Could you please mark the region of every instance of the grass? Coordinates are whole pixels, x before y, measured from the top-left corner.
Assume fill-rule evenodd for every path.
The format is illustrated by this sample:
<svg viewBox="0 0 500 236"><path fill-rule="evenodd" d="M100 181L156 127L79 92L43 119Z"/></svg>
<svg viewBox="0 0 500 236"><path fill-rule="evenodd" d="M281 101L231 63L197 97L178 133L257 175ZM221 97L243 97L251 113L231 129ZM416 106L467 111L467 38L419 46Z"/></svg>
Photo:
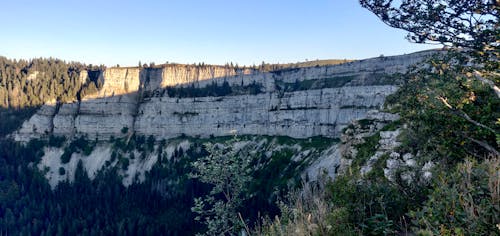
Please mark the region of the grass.
<svg viewBox="0 0 500 236"><path fill-rule="evenodd" d="M358 124L360 125L362 129L366 129L367 128L374 123L374 120L372 119L360 119L362 120L358 120Z"/></svg>
<svg viewBox="0 0 500 236"><path fill-rule="evenodd" d="M394 121L385 126L380 130L382 131L394 131L401 127L402 123L400 120L395 120L397 121Z"/></svg>
<svg viewBox="0 0 500 236"><path fill-rule="evenodd" d="M374 164L372 166L372 170L367 174L367 178L374 180L386 179L385 178L384 171L383 171L386 166L386 162L389 158L390 157L388 153L386 153L378 158Z"/></svg>
<svg viewBox="0 0 500 236"><path fill-rule="evenodd" d="M323 87L326 88L334 88L341 87L355 79L358 76L341 76L339 77L335 77L323 79Z"/></svg>
<svg viewBox="0 0 500 236"><path fill-rule="evenodd" d="M356 145L355 148L356 148L358 152L355 159L353 161L353 166L356 167L360 167L366 163L370 157L374 155L377 149L378 144L380 139L381 139L380 134L380 132L378 132L373 135L369 137L364 138L365 142L361 144Z"/></svg>
<svg viewBox="0 0 500 236"><path fill-rule="evenodd" d="M332 88L337 88L342 87L356 78L356 76L338 76L336 77L325 78L319 79L314 79L298 81L298 80L292 83L288 83L280 81L276 81L277 86L279 86L282 91L287 92L300 91L313 89Z"/></svg>
<svg viewBox="0 0 500 236"><path fill-rule="evenodd" d="M323 150L332 145L341 141L337 138L331 138L319 136L314 136L314 137L299 139L301 138L294 138L287 136L279 136L257 135L237 135L237 138L241 141L259 140L266 139L269 141L274 141L280 145L289 145L291 146L297 144L306 149L314 148L318 150ZM222 143L230 140L234 138L231 134L226 136L213 136L208 138L184 137L179 137L169 140L172 141L176 141L187 140L194 143L204 143L208 142L215 143Z"/></svg>

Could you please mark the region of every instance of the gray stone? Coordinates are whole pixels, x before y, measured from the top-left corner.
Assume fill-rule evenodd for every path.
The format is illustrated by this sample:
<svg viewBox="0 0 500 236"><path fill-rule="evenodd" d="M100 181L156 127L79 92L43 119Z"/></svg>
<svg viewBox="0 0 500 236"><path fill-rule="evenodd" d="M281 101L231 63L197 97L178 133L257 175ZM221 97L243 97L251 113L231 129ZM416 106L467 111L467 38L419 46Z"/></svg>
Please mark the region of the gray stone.
<svg viewBox="0 0 500 236"><path fill-rule="evenodd" d="M341 130L353 121L363 119L373 119L394 120L399 116L378 111L384 103L385 97L397 90L397 81L384 81L385 85L377 85L379 76L405 72L409 66L424 59L435 52L427 51L407 55L367 59L338 65L288 69L272 72L261 72L251 69L239 69L217 66L168 65L159 68L108 68L98 77L103 83L102 89L95 94L86 95L81 101L60 105L60 109L52 103L45 105L17 131L13 135L16 140L25 141L50 134L69 136L84 135L90 138L108 139L112 136L122 136L121 130L126 127L130 133L134 132L145 135L152 135L159 139L176 137L182 135L207 137L211 135L222 136L234 134L282 135L298 138L305 138L315 136L340 137ZM160 91L167 86L186 86L190 84L201 87L214 83L220 84L225 81L232 85L263 84L265 93L260 94L218 97L178 98L170 98ZM317 80L326 78L341 79L347 76L353 79L342 87L315 89L283 93L276 91L276 84L307 80ZM382 143L383 147L389 148L396 143ZM144 94L155 95L144 98Z"/></svg>

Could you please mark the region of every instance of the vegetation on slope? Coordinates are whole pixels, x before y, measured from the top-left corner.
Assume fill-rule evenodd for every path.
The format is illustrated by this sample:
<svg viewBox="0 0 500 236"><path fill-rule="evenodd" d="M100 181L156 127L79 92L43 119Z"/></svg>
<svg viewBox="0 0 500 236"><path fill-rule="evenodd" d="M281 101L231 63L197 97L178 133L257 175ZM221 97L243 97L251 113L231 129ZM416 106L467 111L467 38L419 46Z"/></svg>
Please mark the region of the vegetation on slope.
<svg viewBox="0 0 500 236"><path fill-rule="evenodd" d="M0 56L0 117L1 121L0 128L0 138L11 132L21 125L23 121L31 116L41 104L52 100L62 102L75 100L80 97L80 92L87 93L95 92L99 86L95 82L85 81L80 81L80 73L84 70L96 70L100 68L89 65L90 66L75 62L67 62L53 58L45 59L19 60L20 61L12 60Z"/></svg>
<svg viewBox="0 0 500 236"><path fill-rule="evenodd" d="M390 234L447 235L500 235L500 156L498 151L500 144L500 96L497 89L500 84L499 67L499 36L498 19L500 7L498 1L426 1L420 0L406 1L401 7L399 1L385 0L360 0L361 4L373 12L389 25L407 30L410 40L417 42L439 42L453 47L447 55L433 58L424 65L420 65L404 75L407 79L399 91L387 99L387 107L401 115L402 134L399 138L402 144L396 152L413 154L417 159L417 163L434 163L431 182L388 180L382 170L387 166L383 157L373 167L372 173L361 175L357 170L376 149L379 132L365 139L363 144L357 146L358 154L349 171L328 184L326 188L312 196L292 197L290 204L282 206L282 218L266 222L265 226L258 229L257 234L281 235L285 234L306 235L324 234L335 235L385 235ZM323 212L318 205L327 210Z"/></svg>
<svg viewBox="0 0 500 236"><path fill-rule="evenodd" d="M109 145L113 147L111 158L92 181L87 175L82 162L77 165L74 182L62 182L53 191L42 173L38 170L37 165L44 154L45 147L65 149L61 162L69 162L73 154L78 152L87 155L96 143L82 137L72 140L52 136L47 140L33 140L25 146L5 139L0 144L0 220L0 233L16 234L20 233L37 235L110 234L183 235L206 231L205 225L195 220L196 214L190 210L194 205L194 199L206 197L214 185L189 176L193 173L193 164L210 157L210 147L224 145L228 148L239 146L231 137L207 139L183 138L157 142L154 138L135 134L124 138L113 138ZM310 151L311 155L316 155L336 140L317 137L312 139L298 140L283 137L279 138L251 136L241 136L238 141L242 144L253 144L245 149L253 155L254 159L245 166L239 166L249 172L252 181L244 185L246 198L241 199L242 205L237 209L250 226L257 220L259 214L275 216L278 212L276 202L289 186L296 186L300 184L298 176L305 167L304 160L290 160L298 146ZM123 186L121 177L128 167L127 163L133 159L145 160L145 155L158 155L158 160L151 170L145 173L145 182L134 181L128 188ZM188 139L191 147L184 149L177 147L171 155L165 151L170 142L177 143ZM69 172L62 168L55 171L64 176ZM277 149L286 147L293 151L282 152ZM272 156L266 157L263 150L271 151ZM221 196L216 194L214 199L219 200ZM130 154L140 152L140 157ZM264 144L258 147L258 153L254 149L259 144ZM240 175L240 168L235 174Z"/></svg>
<svg viewBox="0 0 500 236"><path fill-rule="evenodd" d="M462 50L458 53L452 52L445 57L435 58L426 66L416 68L404 76L410 80L386 102L391 110L400 114L403 131L399 151L416 155L418 163L435 162L432 181L425 183L387 179L381 169L385 166L383 157L374 167L375 174L361 175L357 170L376 149L378 134L366 138L365 143L356 147L360 151L350 171L319 190L306 186L303 193L297 193L280 202L281 218L265 218L262 228L257 224L256 233L287 235L295 234L308 235L318 234L345 235L380 235L411 232L426 235L498 235L500 219L499 114L499 95L495 93L499 85L499 56L498 1L429 1L419 0L407 1L399 8L390 0L361 0L362 4L391 26L408 30L410 39L417 42L438 41ZM64 140L53 139L48 141L34 140L25 146L5 140L0 142L0 234L68 235L77 234L189 234L199 231L228 229L205 221L209 228L194 221L195 215L189 210L197 196L208 201L225 225L242 224L229 230L236 234L244 227L246 222L237 212L246 217L269 206L268 202L252 202L252 194L269 193L273 186L253 186L249 180L236 181L238 189L247 184L257 192L237 192L244 204L217 208L223 204L232 204L236 201L224 201L224 192L216 191L219 182L201 181L187 177L192 171L192 163L214 153L206 164L221 168L216 159L231 152L210 152L197 143L192 149L179 151L171 158L161 158L149 173L145 182L123 187L117 173L120 168L126 168L126 162L102 172L93 180L89 179L80 162L73 184L62 183L53 192L45 179L34 167L43 154L43 146L61 146ZM19 66L10 66L17 63L8 61L2 64L0 87L0 105L7 108L40 105L45 99L54 98L61 101L74 98L78 92L76 70L58 62L48 63L48 68L55 68L41 85L29 78L31 66L28 62L20 62ZM287 165L293 153L283 151L273 156L263 165L268 167L249 175L230 175L231 178L249 177L252 183L271 183L283 186L298 173L297 166ZM145 137L134 137L132 143L115 139L116 155L129 149L152 150ZM88 142L76 140L70 144L69 152L88 152ZM52 87L56 88L38 98L36 89ZM229 177L215 172L199 172L212 178ZM245 171L250 166L242 165L232 171ZM247 155L232 154L242 160ZM212 212L194 210L202 214Z"/></svg>

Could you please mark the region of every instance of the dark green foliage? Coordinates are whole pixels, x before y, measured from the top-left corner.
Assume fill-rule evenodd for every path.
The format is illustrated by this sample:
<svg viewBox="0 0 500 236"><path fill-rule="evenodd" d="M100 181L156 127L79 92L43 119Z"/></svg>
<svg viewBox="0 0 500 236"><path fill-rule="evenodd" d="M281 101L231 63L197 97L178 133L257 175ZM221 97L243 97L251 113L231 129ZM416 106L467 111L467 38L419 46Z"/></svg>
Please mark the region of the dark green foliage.
<svg viewBox="0 0 500 236"><path fill-rule="evenodd" d="M328 88L337 88L342 87L349 83L353 85L361 85L365 86L372 85L392 85L400 83L400 75L389 75L377 73L373 73L368 76L361 79L357 76L340 76L327 78L304 80L297 80L292 83L288 83L281 81L276 81L276 90L283 92L289 92L306 90Z"/></svg>
<svg viewBox="0 0 500 236"><path fill-rule="evenodd" d="M62 136L55 136L51 135L50 137L49 135L48 145L52 147L62 147L62 146L66 140L66 137Z"/></svg>
<svg viewBox="0 0 500 236"><path fill-rule="evenodd" d="M59 174L61 175L65 175L66 171L65 171L64 167L60 167L58 171Z"/></svg>
<svg viewBox="0 0 500 236"><path fill-rule="evenodd" d="M394 121L390 123L383 127L380 131L394 131L401 127L402 123L401 120L396 120L398 121Z"/></svg>
<svg viewBox="0 0 500 236"><path fill-rule="evenodd" d="M362 120L358 120L359 126L360 124L361 129L365 129L370 128L368 127L374 123L374 120L366 119L360 119Z"/></svg>
<svg viewBox="0 0 500 236"><path fill-rule="evenodd" d="M73 152L68 148L65 148L63 153L60 158L61 159L61 163L63 164L70 163L68 162L72 159L71 158Z"/></svg>
<svg viewBox="0 0 500 236"><path fill-rule="evenodd" d="M187 174L191 172L191 163L199 158L208 154L201 143L206 142L201 140L192 143L191 148L185 150L181 148L176 149L173 156L167 159L164 154L147 174L145 182L133 184L127 188L123 187L116 173L128 168L129 159L123 150L114 150L111 155L111 159L106 165L108 169L100 172L94 180L89 179L80 160L76 171L74 183L60 183L53 193L46 180L37 170L28 167L30 162L37 163L43 153L41 149L48 141L35 140L23 147L14 143L0 144L0 220L0 229L7 229L9 235L25 231L38 235L51 232L61 232L65 234L82 234L86 232L103 232L103 234L190 235L204 229L195 220L190 210L193 199L208 193L210 186L188 178ZM251 223L258 219L258 213L275 215L277 211L275 201L296 180L291 181L302 168L289 161L294 152L284 151L262 161L269 164L270 167L255 174L262 186L252 185L253 198L245 202L241 212L244 218L252 219ZM120 143L135 150L140 143L146 149L151 139L138 136L131 138L128 144L125 138L114 139L115 144ZM92 146L95 144L82 138L71 141L66 148L82 153L86 145ZM325 141L315 138L310 140L299 140L314 145L323 146ZM59 174L67 175L66 169L59 169ZM117 160L119 165L111 167ZM269 183L278 184L275 188ZM9 209L11 213L7 213L5 209ZM16 158L21 155L25 158Z"/></svg>
<svg viewBox="0 0 500 236"><path fill-rule="evenodd" d="M463 56L458 54L451 54L444 58L435 58L432 62L434 70L439 70L440 74L435 74L424 69L414 71L408 75L411 79L399 91L388 97L386 102L392 107L392 111L400 113L403 123L408 124L408 128L403 135L403 151L413 153L419 152L427 158L450 164L459 162L469 155L477 157L487 156L489 152L486 145L498 150L499 148L495 134L500 133L500 124L496 122L500 114L500 101L489 87L476 80L470 80L462 75L467 74L469 68L457 65L450 65L450 60L464 60ZM482 124L490 129L478 126L464 118L464 113L472 120ZM441 99L446 100L453 108L449 108Z"/></svg>
<svg viewBox="0 0 500 236"><path fill-rule="evenodd" d="M114 150L124 152L129 152L135 150L139 151L145 155L146 154L154 151L154 145L156 141L154 137L155 136L150 136L146 139L147 138L143 135L136 135L135 133L129 138L114 138L112 141Z"/></svg>
<svg viewBox="0 0 500 236"><path fill-rule="evenodd" d="M114 162L116 160L117 156L118 155L116 151L115 150L111 153L110 162Z"/></svg>
<svg viewBox="0 0 500 236"><path fill-rule="evenodd" d="M127 158L121 158L120 161L122 170L126 170L125 171L128 169L129 163L129 159Z"/></svg>
<svg viewBox="0 0 500 236"><path fill-rule="evenodd" d="M395 226L394 225L393 221L388 219L386 215L382 214L375 214L367 219L361 226L363 230L364 235L389 235L394 233L395 232L391 229Z"/></svg>
<svg viewBox="0 0 500 236"><path fill-rule="evenodd" d="M358 152L355 159L353 161L353 166L358 167L362 166L363 165L367 162L370 157L374 155L379 143L380 139L380 133L377 133L373 135L365 138L364 139L364 143L356 145L355 147Z"/></svg>
<svg viewBox="0 0 500 236"><path fill-rule="evenodd" d="M56 99L63 101L74 99L79 91L81 86L79 79L79 74L81 70L86 69L86 66L78 63L69 63L56 59L45 59L21 60L17 61L8 59L4 57L0 57L0 107L7 108L17 108L32 107L40 105L49 100Z"/></svg>
<svg viewBox="0 0 500 236"><path fill-rule="evenodd" d="M304 148L313 148L317 150L323 150L328 147L335 143L339 143L337 142L341 141L337 138L330 138L319 136L309 137L311 138L299 139L293 138L286 136L262 136L271 141L275 141L279 144L292 145L297 144ZM221 138L223 137L218 137Z"/></svg>
<svg viewBox="0 0 500 236"><path fill-rule="evenodd" d="M121 133L124 134L126 134L128 131L129 130L128 127L124 127L121 129Z"/></svg>
<svg viewBox="0 0 500 236"><path fill-rule="evenodd" d="M94 143L86 139L86 138L82 136L78 138L77 138L70 143L69 145L64 148L64 152L61 157L61 163L65 164L69 162L73 153L81 153L86 156L90 155L93 149L94 145Z"/></svg>
<svg viewBox="0 0 500 236"><path fill-rule="evenodd" d="M248 94L253 95L259 94L263 92L262 91L263 86L260 84L258 84L254 81L253 83L245 86L240 87L236 87L236 89L240 92L237 94L245 94L246 90Z"/></svg>
<svg viewBox="0 0 500 236"><path fill-rule="evenodd" d="M269 160L266 158L259 160L260 162L264 161L265 163L262 169L257 171L254 176L256 182L251 184L255 187L250 189L254 191L262 192L261 196L267 196L272 194L275 189L280 189L284 190L292 186L288 186L289 181L291 184L296 176L297 178L297 172L296 168L301 163L296 163L290 160L294 153L292 150L282 150L282 151L275 153Z"/></svg>
<svg viewBox="0 0 500 236"><path fill-rule="evenodd" d="M22 125L23 122L34 114L39 107L35 106L33 107L28 107L16 109L8 109L0 107L0 137L3 137L13 132Z"/></svg>
<svg viewBox="0 0 500 236"><path fill-rule="evenodd" d="M83 85L80 79L80 71L88 69L97 72L105 67L95 68L74 62L66 62L58 59L48 58L50 59L12 60L0 56L0 121L0 136L10 133L19 127L22 122L33 114L39 106L50 100L56 100L60 102L70 101L81 98L80 90L92 90L95 82L89 82ZM90 73L91 80L98 73Z"/></svg>
<svg viewBox="0 0 500 236"><path fill-rule="evenodd" d="M399 225L402 221L407 220L405 215L409 209L414 209L419 206L414 203L410 197L406 195L395 185L381 178L359 182L356 181L356 176L349 175L345 176L338 176L335 181L328 185L330 195L327 198L335 207L348 209L347 219L349 223L357 227L365 235L376 235L391 234L397 231L405 230L406 225Z"/></svg>
<svg viewBox="0 0 500 236"><path fill-rule="evenodd" d="M85 137L82 136L72 141L69 146L70 150L73 152L83 153L86 156L90 155L93 149L93 143L85 138Z"/></svg>
<svg viewBox="0 0 500 236"><path fill-rule="evenodd" d="M94 94L98 92L99 88L97 87L96 83L92 81L88 81L85 85L83 85L81 90L79 94L78 95L80 99L85 96L88 95Z"/></svg>
<svg viewBox="0 0 500 236"><path fill-rule="evenodd" d="M146 146L147 144L147 150L150 151L154 151L155 137L153 135L149 135L151 136L148 136Z"/></svg>
<svg viewBox="0 0 500 236"><path fill-rule="evenodd" d="M188 87L169 87L166 89L168 97L176 97L180 98L191 97L222 96L225 96L231 93L231 88L226 80L221 86L220 86L214 82L213 83L202 88L195 88L193 83Z"/></svg>
<svg viewBox="0 0 500 236"><path fill-rule="evenodd" d="M185 98L188 97L205 97L210 96L217 97L233 95L237 95L250 94L254 95L262 92L263 85L259 84L254 81L252 84L239 86L235 85L230 86L228 82L224 81L225 82L221 85L216 84L215 82L202 88L197 88L192 85L188 87L167 87L166 92L169 97Z"/></svg>
<svg viewBox="0 0 500 236"><path fill-rule="evenodd" d="M361 5L371 11L389 26L402 29L408 32L408 39L413 42L422 43L440 42L445 45L451 45L462 48L472 49L476 51L496 51L496 57L488 58L485 60L498 58L500 31L498 24L500 8L500 4L498 1L484 0L470 0L466 1L458 0L416 0L406 1L402 5L400 1L388 0L360 0Z"/></svg>
<svg viewBox="0 0 500 236"><path fill-rule="evenodd" d="M386 0L360 0L361 5L374 13L383 21L390 26L408 31L408 39L418 43L438 42L444 45L452 46L450 52L443 56L437 56L428 62L427 66L414 69L407 73L408 80L396 94L388 97L387 102L393 110L401 115L403 123L407 126L401 136L402 144L400 148L401 152L417 154L420 162L433 161L436 165L430 193L426 198L415 198L406 201L418 206L411 211L415 231L423 235L498 235L500 204L500 178L499 173L500 121L500 101L498 93L494 91L500 83L499 77L500 35L499 21L500 1L472 0L468 1L452 0L437 1L417 0L402 1Z"/></svg>
<svg viewBox="0 0 500 236"><path fill-rule="evenodd" d="M113 143L113 148L116 150L128 150L127 147L126 140L118 138L115 138Z"/></svg>
<svg viewBox="0 0 500 236"><path fill-rule="evenodd" d="M452 169L438 171L438 177L434 183L433 189L423 207L415 211L411 212L417 230L421 229L433 234L450 235L498 235L498 222L500 222L500 159L498 157L484 161L468 160Z"/></svg>
<svg viewBox="0 0 500 236"><path fill-rule="evenodd" d="M307 90L313 89L330 88L342 87L347 83L351 81L356 78L353 76L346 76L344 77L340 77L328 78L309 80L303 80L301 81L297 80L293 83L277 82L276 85L278 90L285 92L289 92Z"/></svg>
<svg viewBox="0 0 500 236"><path fill-rule="evenodd" d="M186 235L192 235L200 229L189 210L195 195L199 196L206 193L206 187L194 181L189 180L186 175L190 170L189 162L197 158L195 152L189 152L190 156L155 165L148 175L146 182L139 184L134 184L128 188L123 187L116 173L117 169L113 168L99 173L94 180L89 180L80 160L77 166L74 184L60 183L53 192L45 179L36 169L31 168L29 163L35 161L39 155L40 142L34 142L24 147L16 143L8 141L0 141L0 233L11 235L18 235L24 232L29 235L58 234L64 235L93 234L116 235ZM157 181L165 178L175 180L167 185L158 185ZM62 168L58 173L66 172Z"/></svg>

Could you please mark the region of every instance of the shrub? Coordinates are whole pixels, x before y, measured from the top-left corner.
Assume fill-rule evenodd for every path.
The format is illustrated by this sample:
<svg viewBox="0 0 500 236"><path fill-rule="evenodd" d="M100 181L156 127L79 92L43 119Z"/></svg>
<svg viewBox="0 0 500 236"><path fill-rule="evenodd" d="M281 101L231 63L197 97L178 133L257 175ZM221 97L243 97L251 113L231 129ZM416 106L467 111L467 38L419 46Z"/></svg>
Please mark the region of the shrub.
<svg viewBox="0 0 500 236"><path fill-rule="evenodd" d="M498 157L479 162L475 160L467 160L459 165L451 171L447 170L443 170L439 177L435 181L433 190L428 199L420 210L411 212L416 227L415 231L430 232L434 234L449 235L493 235L498 234L499 230L496 225L500 222L500 158Z"/></svg>
<svg viewBox="0 0 500 236"><path fill-rule="evenodd" d="M128 132L129 128L128 127L124 127L121 129L121 133L124 134L126 134Z"/></svg>
<svg viewBox="0 0 500 236"><path fill-rule="evenodd" d="M64 164L68 163L70 160L73 152L68 147L66 148L65 148L64 152L61 156L60 159L61 157L61 163Z"/></svg>
<svg viewBox="0 0 500 236"><path fill-rule="evenodd" d="M358 167L360 167L366 163L370 157L374 155L378 146L379 142L381 138L379 133L377 133L369 137L364 138L364 143L359 144L355 146L355 147L358 152L356 157L353 161L353 166Z"/></svg>
<svg viewBox="0 0 500 236"><path fill-rule="evenodd" d="M213 186L209 194L203 197L195 198L192 211L197 214L196 220L206 225L207 229L206 235L216 235L235 234L243 229L245 225L241 216L240 211L244 201L249 198L249 194L246 188L252 180L250 164L253 157L250 153L254 147L248 147L244 149L237 150L232 146L236 139L219 146L208 143L205 145L209 155L200 158L192 163L193 171L190 175L190 177Z"/></svg>
<svg viewBox="0 0 500 236"><path fill-rule="evenodd" d="M66 140L66 137L64 136L55 136L51 135L49 138L48 145L52 147L62 147L62 146Z"/></svg>
<svg viewBox="0 0 500 236"><path fill-rule="evenodd" d="M62 167L60 167L59 170L59 175L62 175L60 176L65 175L66 172L64 168Z"/></svg>
<svg viewBox="0 0 500 236"><path fill-rule="evenodd" d="M129 163L129 159L125 158L121 158L123 159L120 159L122 170L126 171L127 170L128 170Z"/></svg>
<svg viewBox="0 0 500 236"><path fill-rule="evenodd" d="M146 143L147 145L147 150L150 151L154 151L154 149L155 137L152 135L148 136Z"/></svg>
<svg viewBox="0 0 500 236"><path fill-rule="evenodd" d="M280 217L276 216L274 220L264 217L262 226L255 229L257 235L357 235L356 230L349 221L349 212L346 207L335 207L331 202L327 201L326 191L316 186L304 184L305 187L300 191L291 191L287 196L284 202L279 202L279 206L281 213Z"/></svg>

